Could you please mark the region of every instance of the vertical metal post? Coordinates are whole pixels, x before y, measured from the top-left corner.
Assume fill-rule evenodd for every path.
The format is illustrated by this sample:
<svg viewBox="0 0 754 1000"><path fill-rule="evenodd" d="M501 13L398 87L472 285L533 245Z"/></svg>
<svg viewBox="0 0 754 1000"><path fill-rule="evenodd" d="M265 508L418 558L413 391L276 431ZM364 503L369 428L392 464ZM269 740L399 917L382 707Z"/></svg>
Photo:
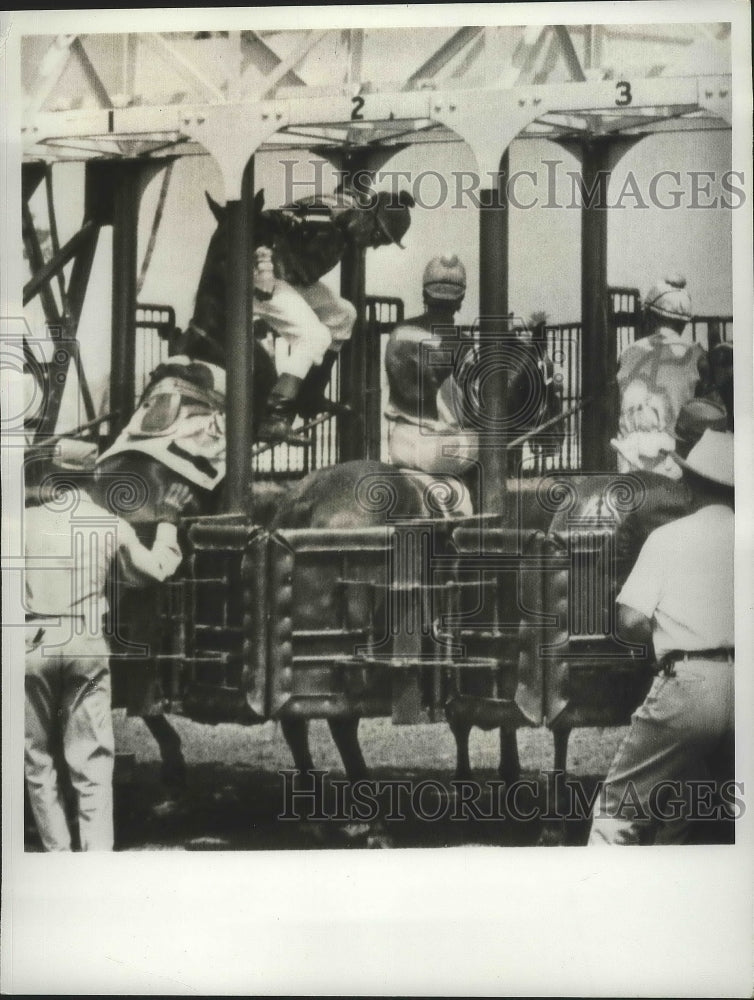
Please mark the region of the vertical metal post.
<svg viewBox="0 0 754 1000"><path fill-rule="evenodd" d="M357 317L351 338L341 348L339 363L339 399L352 407L353 416L340 419L338 430L338 462L367 457L368 420L375 409L367 404L367 392L379 392L379 387L366 385L367 374L370 370L369 354L376 349L374 344L365 343L365 250L358 250L341 261L341 295L356 307ZM320 151L336 166L343 186L347 188L358 177L358 189L364 191L367 175L371 176L405 146L397 145L386 149L373 148L345 150L341 148L324 148Z"/></svg>
<svg viewBox="0 0 754 1000"><path fill-rule="evenodd" d="M581 217L581 375L582 397L595 400L582 414L582 466L585 471L609 470L615 468L615 459L609 446L610 432L617 427L615 410L616 392L611 387L617 370L617 338L608 335L607 246L608 226L607 193L611 163L609 142L592 141L584 143L582 154L582 175L585 194Z"/></svg>
<svg viewBox="0 0 754 1000"><path fill-rule="evenodd" d="M111 433L116 436L128 420L134 408L135 396L135 319L138 221L140 194L139 166L126 163L120 165L110 174L113 187L112 246L112 271L113 275L112 298L110 406L118 415L112 420Z"/></svg>
<svg viewBox="0 0 754 1000"><path fill-rule="evenodd" d="M227 311L228 323L226 344L227 366L226 393L226 506L228 512L252 514L252 488L253 464L251 455L253 436L254 359L252 337L253 315L253 217L254 157L249 160L244 176L241 199L227 202L228 240Z"/></svg>
<svg viewBox="0 0 754 1000"><path fill-rule="evenodd" d="M480 191L479 272L479 318L482 337L480 355L482 369L490 373L485 380L484 397L489 403L489 409L484 415L484 424L495 429L492 433L488 431L480 437L481 490L480 509L482 513L505 514L506 480L506 458L504 429L507 397L507 370L502 357L498 338L505 330L508 307L508 241L509 227L506 183L509 169L509 156L506 150L501 160L495 186Z"/></svg>
<svg viewBox="0 0 754 1000"><path fill-rule="evenodd" d="M366 429L366 346L364 334L365 302L365 250L358 249L341 261L341 296L353 304L358 314L350 340L341 349L339 372L339 400L351 406L353 415L342 420L339 429L339 463L364 457Z"/></svg>

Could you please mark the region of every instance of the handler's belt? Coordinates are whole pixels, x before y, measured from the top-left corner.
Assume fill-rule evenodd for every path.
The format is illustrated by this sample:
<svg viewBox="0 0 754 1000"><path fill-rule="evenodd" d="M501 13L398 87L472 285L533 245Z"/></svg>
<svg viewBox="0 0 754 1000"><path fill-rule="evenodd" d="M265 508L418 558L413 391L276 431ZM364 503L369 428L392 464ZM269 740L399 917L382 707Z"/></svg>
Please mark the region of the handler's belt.
<svg viewBox="0 0 754 1000"><path fill-rule="evenodd" d="M707 660L725 662L734 662L735 656L735 647L719 647L696 650L672 650L665 654L659 661L659 665L666 676L672 676L674 672L674 665L679 662L689 662L701 660Z"/></svg>

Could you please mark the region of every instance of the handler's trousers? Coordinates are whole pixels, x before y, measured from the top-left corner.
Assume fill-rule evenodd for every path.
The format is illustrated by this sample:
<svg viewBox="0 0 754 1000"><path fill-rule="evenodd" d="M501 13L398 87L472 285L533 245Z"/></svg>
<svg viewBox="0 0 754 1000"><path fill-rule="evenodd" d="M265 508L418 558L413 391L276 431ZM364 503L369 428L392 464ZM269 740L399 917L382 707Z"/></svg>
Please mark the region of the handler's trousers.
<svg viewBox="0 0 754 1000"><path fill-rule="evenodd" d="M48 851L71 851L71 838L64 807L59 767L65 764L77 799L80 840L82 851L113 850L113 789L114 742L111 709L111 688L107 646L101 634L77 635L74 630L81 620L63 617L57 625L53 619L33 622L26 627L25 720L25 775L31 806L44 848Z"/></svg>
<svg viewBox="0 0 754 1000"><path fill-rule="evenodd" d="M675 676L658 675L645 701L633 715L631 727L610 768L595 810L588 844L630 845L647 842L659 827L665 843L682 841L688 833L688 819L705 818L709 796L693 783L732 780L734 776L734 663L697 659L675 663Z"/></svg>
<svg viewBox="0 0 754 1000"><path fill-rule="evenodd" d="M338 297L321 281L305 286L294 286L281 279L277 279L271 299L254 301L254 315L267 321L275 332L286 340L290 348L289 355L277 358L278 373L304 378L311 366L322 362L325 351L329 349L337 351L350 338L356 318L356 310L350 302Z"/></svg>

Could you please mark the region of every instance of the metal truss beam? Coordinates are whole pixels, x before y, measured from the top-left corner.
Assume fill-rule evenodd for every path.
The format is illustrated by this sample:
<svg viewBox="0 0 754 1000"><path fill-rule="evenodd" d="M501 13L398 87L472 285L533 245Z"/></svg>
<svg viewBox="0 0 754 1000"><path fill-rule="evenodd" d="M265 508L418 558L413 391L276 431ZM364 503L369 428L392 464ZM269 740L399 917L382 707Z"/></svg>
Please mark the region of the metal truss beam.
<svg viewBox="0 0 754 1000"><path fill-rule="evenodd" d="M561 25L554 26L555 35L558 40L561 52L564 58L570 74L573 81L583 82L586 78L577 55L570 35L566 27Z"/></svg>
<svg viewBox="0 0 754 1000"><path fill-rule="evenodd" d="M23 200L22 207L22 237L32 273L37 275L45 266L44 257L30 208L27 202ZM54 294L46 281L40 287L40 298L48 325L52 327L60 327L63 323Z"/></svg>
<svg viewBox="0 0 754 1000"><path fill-rule="evenodd" d="M481 27L462 27L451 36L442 46L411 75L402 88L405 91L412 91L422 80L431 80L437 76L453 58L485 30Z"/></svg>
<svg viewBox="0 0 754 1000"><path fill-rule="evenodd" d="M71 53L75 56L94 95L101 108L108 108L112 106L112 101L102 81L90 59L79 36L73 40L71 47Z"/></svg>
<svg viewBox="0 0 754 1000"><path fill-rule="evenodd" d="M145 107L71 112L41 113L22 129L24 142L37 149L45 140L83 139L125 139L133 135L166 133L195 140L214 156L224 176L227 198L239 197L242 173L250 156L270 141L277 132L289 127L347 126L365 128L370 124L434 121L455 132L471 146L481 172L494 173L509 142L544 115L563 113L599 117L590 131L598 133L602 127L601 114L626 115L630 127L635 127L635 112L640 109L661 109L672 117L682 109L704 109L731 122L731 76L710 77L647 78L517 87L365 94L358 96L306 97L212 105Z"/></svg>
<svg viewBox="0 0 754 1000"><path fill-rule="evenodd" d="M242 81L248 66L252 64L265 76L269 75L283 62L277 55L264 41L258 32L252 31L241 32L241 43L242 59L241 63ZM279 82L282 86L305 87L305 82L290 68L285 75Z"/></svg>
<svg viewBox="0 0 754 1000"><path fill-rule="evenodd" d="M226 94L220 89L187 57L161 35L148 33L139 36L140 40L149 46L167 61L170 66L190 84L198 87L211 99L221 102L226 100Z"/></svg>
<svg viewBox="0 0 754 1000"><path fill-rule="evenodd" d="M277 84L286 76L288 72L297 68L310 52L329 32L328 30L312 30L307 33L304 39L285 60L281 61L275 69L264 78L258 92L252 99L257 100L268 98L272 95Z"/></svg>
<svg viewBox="0 0 754 1000"><path fill-rule="evenodd" d="M56 86L68 62L71 47L77 38L75 34L65 34L57 36L41 60L36 84L26 105L26 114L33 114L39 111Z"/></svg>
<svg viewBox="0 0 754 1000"><path fill-rule="evenodd" d="M63 269L76 255L81 247L89 240L94 223L89 221L60 249L53 256L49 261L35 271L31 279L24 285L23 294L23 305L27 305L56 275L60 275Z"/></svg>

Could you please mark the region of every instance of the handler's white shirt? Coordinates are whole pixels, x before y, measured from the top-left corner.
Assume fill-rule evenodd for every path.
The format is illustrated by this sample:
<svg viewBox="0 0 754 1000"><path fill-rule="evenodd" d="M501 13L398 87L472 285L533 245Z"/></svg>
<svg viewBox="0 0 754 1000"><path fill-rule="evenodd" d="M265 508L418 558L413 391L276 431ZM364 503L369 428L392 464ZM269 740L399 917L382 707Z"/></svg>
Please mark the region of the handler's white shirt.
<svg viewBox="0 0 754 1000"><path fill-rule="evenodd" d="M650 534L629 577L617 598L618 602L634 609L653 621L653 638L656 656L660 657L670 650L691 650L734 646L734 512L727 506L714 504L659 528Z"/></svg>
<svg viewBox="0 0 754 1000"><path fill-rule="evenodd" d="M135 585L151 580L163 581L175 571L182 560L175 525L160 523L152 550L141 544L132 526L95 503L84 491L77 495L69 494L58 503L26 508L24 515L25 555L25 611L45 615L83 615L96 624L107 610L106 581L112 559L118 555L118 581Z"/></svg>

